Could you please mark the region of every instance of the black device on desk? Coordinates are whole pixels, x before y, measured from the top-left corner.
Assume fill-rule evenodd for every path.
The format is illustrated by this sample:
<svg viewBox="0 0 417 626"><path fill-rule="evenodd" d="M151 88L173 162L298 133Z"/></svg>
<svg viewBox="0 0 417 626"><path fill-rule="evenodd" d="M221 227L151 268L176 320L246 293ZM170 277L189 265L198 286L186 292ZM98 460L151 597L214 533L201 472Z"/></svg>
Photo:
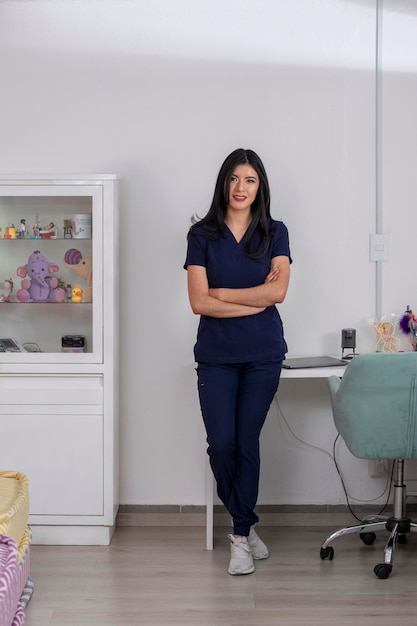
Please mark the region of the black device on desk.
<svg viewBox="0 0 417 626"><path fill-rule="evenodd" d="M26 352L26 351L23 347L17 340L10 338L0 338L0 352Z"/></svg>
<svg viewBox="0 0 417 626"><path fill-rule="evenodd" d="M348 363L348 361L334 357L328 356L313 356L311 357L304 357L288 358L283 361L282 367L286 369L320 368L325 367L346 366Z"/></svg>
<svg viewBox="0 0 417 626"><path fill-rule="evenodd" d="M341 330L341 336L342 359L352 359L356 355L355 351L356 345L356 329L352 328L346 328ZM349 354L345 355L345 349L350 349L351 351Z"/></svg>

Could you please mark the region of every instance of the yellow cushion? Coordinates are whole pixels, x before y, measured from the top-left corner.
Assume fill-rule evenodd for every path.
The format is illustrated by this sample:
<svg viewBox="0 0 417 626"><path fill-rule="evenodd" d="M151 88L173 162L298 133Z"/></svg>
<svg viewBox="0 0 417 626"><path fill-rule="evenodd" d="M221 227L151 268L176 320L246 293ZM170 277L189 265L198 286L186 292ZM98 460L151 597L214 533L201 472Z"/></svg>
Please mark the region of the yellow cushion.
<svg viewBox="0 0 417 626"><path fill-rule="evenodd" d="M24 536L28 524L29 512L29 483L26 475L15 471L0 471L0 533L13 538L19 546Z"/></svg>

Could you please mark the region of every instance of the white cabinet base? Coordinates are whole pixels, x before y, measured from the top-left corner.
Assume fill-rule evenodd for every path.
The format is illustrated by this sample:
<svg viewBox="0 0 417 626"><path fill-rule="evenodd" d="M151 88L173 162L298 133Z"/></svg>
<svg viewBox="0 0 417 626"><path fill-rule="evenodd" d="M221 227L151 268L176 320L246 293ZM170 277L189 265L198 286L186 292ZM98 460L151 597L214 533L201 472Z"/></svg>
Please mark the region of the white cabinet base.
<svg viewBox="0 0 417 626"><path fill-rule="evenodd" d="M30 522L30 526L32 533L32 545L109 545L111 540L116 526L69 526L35 525Z"/></svg>

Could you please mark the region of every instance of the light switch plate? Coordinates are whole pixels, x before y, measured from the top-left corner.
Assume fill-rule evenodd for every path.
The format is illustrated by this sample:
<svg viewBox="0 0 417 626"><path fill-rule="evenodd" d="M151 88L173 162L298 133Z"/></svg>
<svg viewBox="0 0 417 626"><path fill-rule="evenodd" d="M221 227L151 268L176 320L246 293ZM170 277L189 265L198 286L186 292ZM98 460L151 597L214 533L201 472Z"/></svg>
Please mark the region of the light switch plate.
<svg viewBox="0 0 417 626"><path fill-rule="evenodd" d="M389 240L387 234L370 234L370 261L388 261L389 257Z"/></svg>

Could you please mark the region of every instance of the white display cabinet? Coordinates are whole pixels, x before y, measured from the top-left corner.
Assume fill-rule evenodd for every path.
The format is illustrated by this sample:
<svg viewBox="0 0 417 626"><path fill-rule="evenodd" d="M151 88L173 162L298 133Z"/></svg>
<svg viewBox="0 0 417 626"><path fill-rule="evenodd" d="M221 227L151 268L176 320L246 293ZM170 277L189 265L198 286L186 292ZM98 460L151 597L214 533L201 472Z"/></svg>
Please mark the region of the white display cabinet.
<svg viewBox="0 0 417 626"><path fill-rule="evenodd" d="M61 176L21 176L1 175L0 183L0 469L15 470L28 474L30 489L30 521L34 543L75 544L109 544L113 532L118 506L118 205L118 180L113 175Z"/></svg>

